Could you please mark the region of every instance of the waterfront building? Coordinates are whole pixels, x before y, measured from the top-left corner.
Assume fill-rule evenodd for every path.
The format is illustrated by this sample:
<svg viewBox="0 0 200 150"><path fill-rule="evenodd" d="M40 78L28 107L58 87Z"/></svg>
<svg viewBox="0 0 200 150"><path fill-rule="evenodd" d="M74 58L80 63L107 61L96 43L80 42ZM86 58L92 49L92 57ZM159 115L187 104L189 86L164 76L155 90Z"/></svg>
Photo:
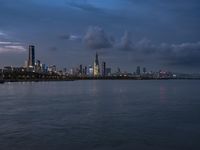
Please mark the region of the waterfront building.
<svg viewBox="0 0 200 150"><path fill-rule="evenodd" d="M111 76L112 72L111 73L111 68L106 68L106 76Z"/></svg>
<svg viewBox="0 0 200 150"><path fill-rule="evenodd" d="M37 60L35 63L35 72L41 72L41 64L40 60Z"/></svg>
<svg viewBox="0 0 200 150"><path fill-rule="evenodd" d="M74 74L74 68L71 68L69 72L69 74L73 76Z"/></svg>
<svg viewBox="0 0 200 150"><path fill-rule="evenodd" d="M93 68L91 65L88 67L88 73L86 73L90 76L93 76L93 71L94 73Z"/></svg>
<svg viewBox="0 0 200 150"><path fill-rule="evenodd" d="M83 73L83 65L80 65L79 68L79 75L82 75Z"/></svg>
<svg viewBox="0 0 200 150"><path fill-rule="evenodd" d="M106 75L106 62L102 62L102 68L101 66L102 70L101 73L104 78Z"/></svg>
<svg viewBox="0 0 200 150"><path fill-rule="evenodd" d="M100 76L100 69L99 62L98 55L96 52L96 55L93 68L93 76Z"/></svg>
<svg viewBox="0 0 200 150"><path fill-rule="evenodd" d="M47 71L47 68L45 64L40 64L41 71L44 73L48 72Z"/></svg>
<svg viewBox="0 0 200 150"><path fill-rule="evenodd" d="M35 46L31 45L29 46L29 50L28 63L28 67L34 67L35 63Z"/></svg>
<svg viewBox="0 0 200 150"><path fill-rule="evenodd" d="M3 72L12 72L13 71L13 67L11 66L5 66L3 70L5 71Z"/></svg>
<svg viewBox="0 0 200 150"><path fill-rule="evenodd" d="M83 75L87 75L87 71L88 73L87 69L88 70L86 65L83 70Z"/></svg>
<svg viewBox="0 0 200 150"><path fill-rule="evenodd" d="M75 68L71 68L69 74L73 76L78 76L79 74L79 70L80 72L79 67L73 67Z"/></svg>
<svg viewBox="0 0 200 150"><path fill-rule="evenodd" d="M50 65L48 68L48 72L54 73L53 72L55 73L57 71L56 66L57 65Z"/></svg>
<svg viewBox="0 0 200 150"><path fill-rule="evenodd" d="M136 73L138 75L140 75L141 74L140 67L141 66L137 66Z"/></svg>
<svg viewBox="0 0 200 150"><path fill-rule="evenodd" d="M118 72L116 73L121 74L121 70L118 66L117 71Z"/></svg>
<svg viewBox="0 0 200 150"><path fill-rule="evenodd" d="M63 68L63 71L66 75L67 73L67 68Z"/></svg>
<svg viewBox="0 0 200 150"><path fill-rule="evenodd" d="M24 68L28 68L28 61L26 60L25 59Z"/></svg>
<svg viewBox="0 0 200 150"><path fill-rule="evenodd" d="M145 67L143 68L143 72L145 75L147 71Z"/></svg>

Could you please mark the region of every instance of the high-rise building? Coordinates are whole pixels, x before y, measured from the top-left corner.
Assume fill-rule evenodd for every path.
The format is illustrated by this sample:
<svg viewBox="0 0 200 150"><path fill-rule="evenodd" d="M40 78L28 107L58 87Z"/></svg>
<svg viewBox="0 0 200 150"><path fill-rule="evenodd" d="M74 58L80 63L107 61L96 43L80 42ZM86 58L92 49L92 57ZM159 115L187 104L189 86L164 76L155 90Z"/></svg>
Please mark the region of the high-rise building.
<svg viewBox="0 0 200 150"><path fill-rule="evenodd" d="M81 64L79 67L79 75L82 75L83 73L83 66Z"/></svg>
<svg viewBox="0 0 200 150"><path fill-rule="evenodd" d="M100 76L100 69L98 57L98 56L97 52L96 55L93 68L93 75L96 76Z"/></svg>
<svg viewBox="0 0 200 150"><path fill-rule="evenodd" d="M145 67L143 68L143 72L145 75L147 71Z"/></svg>
<svg viewBox="0 0 200 150"><path fill-rule="evenodd" d="M47 68L45 64L40 64L41 70L44 74L45 73L47 72Z"/></svg>
<svg viewBox="0 0 200 150"><path fill-rule="evenodd" d="M26 60L24 64L24 67L27 68L28 66L28 61Z"/></svg>
<svg viewBox="0 0 200 150"><path fill-rule="evenodd" d="M104 78L106 75L106 62L102 62L102 68L101 66L102 72L101 73Z"/></svg>
<svg viewBox="0 0 200 150"><path fill-rule="evenodd" d="M41 64L40 60L36 60L35 65L35 71L37 72L41 72Z"/></svg>
<svg viewBox="0 0 200 150"><path fill-rule="evenodd" d="M55 73L57 70L56 65L50 65L48 68L48 72L53 73Z"/></svg>
<svg viewBox="0 0 200 150"><path fill-rule="evenodd" d="M88 71L87 66L85 66L84 69L83 74L86 75L87 75L87 69Z"/></svg>
<svg viewBox="0 0 200 150"><path fill-rule="evenodd" d="M118 67L117 69L117 73L120 74L121 73L121 69Z"/></svg>
<svg viewBox="0 0 200 150"><path fill-rule="evenodd" d="M88 68L88 73L86 73L90 76L93 76L94 70L93 72L93 68L90 64Z"/></svg>
<svg viewBox="0 0 200 150"><path fill-rule="evenodd" d="M137 66L136 73L138 75L140 75L141 74L140 67L141 66Z"/></svg>
<svg viewBox="0 0 200 150"><path fill-rule="evenodd" d="M34 67L35 65L35 46L31 45L29 47L29 52L28 63L28 67Z"/></svg>
<svg viewBox="0 0 200 150"><path fill-rule="evenodd" d="M112 72L111 73L111 68L106 68L106 76L111 76Z"/></svg>

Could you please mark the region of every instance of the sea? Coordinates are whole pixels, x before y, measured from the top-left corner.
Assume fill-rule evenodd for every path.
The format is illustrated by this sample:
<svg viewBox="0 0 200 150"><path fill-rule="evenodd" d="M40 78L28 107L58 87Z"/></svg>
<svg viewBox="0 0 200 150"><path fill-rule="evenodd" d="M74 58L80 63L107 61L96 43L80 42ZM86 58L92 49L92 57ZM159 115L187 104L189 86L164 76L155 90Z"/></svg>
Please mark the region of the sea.
<svg viewBox="0 0 200 150"><path fill-rule="evenodd" d="M49 82L24 82L0 84L0 150L200 150L200 80L126 80L104 81L96 80L92 81L82 80L81 81Z"/></svg>

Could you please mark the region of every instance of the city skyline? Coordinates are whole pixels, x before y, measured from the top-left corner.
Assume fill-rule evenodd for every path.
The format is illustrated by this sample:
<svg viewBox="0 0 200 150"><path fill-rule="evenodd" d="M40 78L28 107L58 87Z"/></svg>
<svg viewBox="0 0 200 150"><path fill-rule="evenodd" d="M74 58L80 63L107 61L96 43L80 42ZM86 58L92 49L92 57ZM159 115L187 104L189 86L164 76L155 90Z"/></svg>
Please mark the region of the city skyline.
<svg viewBox="0 0 200 150"><path fill-rule="evenodd" d="M116 68L107 67L107 62L104 61L106 60L101 60L99 59L99 55L96 51L94 58L93 63L92 60L90 64L83 64L83 63L76 66L75 65L68 68L65 67L63 68L54 64L47 64L37 58L36 54L37 52L34 45L29 45L28 47L28 51L27 58L24 59L24 64L17 66L12 65L10 66L4 66L0 69L11 72L15 71L23 73L23 72L42 73L49 74L53 73L66 75L79 76L97 77L116 76L121 76L140 75L138 76L148 74L150 75L164 72L165 73L163 74L168 73L172 74L172 72L168 70L162 70L164 69L156 70L150 70L147 72L146 66L145 68L144 65L141 71L140 65L136 67L135 71L125 70L121 71L120 66ZM110 63L109 66L113 66Z"/></svg>
<svg viewBox="0 0 200 150"><path fill-rule="evenodd" d="M80 64L80 65L75 67L69 68L64 68L60 69L59 67L54 64L44 64L41 60L37 59L35 45L29 45L29 49L27 57L23 66L13 67L15 66L5 66L0 70L1 74L1 79L2 77L1 83L7 82L28 81L56 81L54 80L60 81L79 80L77 79L84 80L111 80L115 79L122 80L152 80L185 79L199 79L199 74L189 74L177 73L169 71L163 70L152 71L147 71L146 67L141 68L140 66L137 66L136 71L132 72L126 70L122 72L119 66L116 71L112 67L107 67L107 63L103 60L99 60L99 56L97 51L94 58L93 65Z"/></svg>
<svg viewBox="0 0 200 150"><path fill-rule="evenodd" d="M37 49L37 54L38 59L43 61L48 64L54 64L62 68L65 67L69 68L81 64L91 64L91 59L97 51L100 54L102 59L109 63L112 68L118 68L133 72L137 66L144 66L153 70L163 69L178 72L200 72L199 68L200 62L200 35L198 29L200 25L199 15L200 15L198 0L166 2L159 0L156 3L151 0L147 2L143 1L129 0L111 0L100 2L97 0L78 1L62 0L55 1L51 0L46 1L32 0L27 1L21 0L18 2L7 0L2 0L0 3L0 16L3 20L0 24L0 67L12 65L19 66L23 64L27 54L28 49L27 45L34 45Z"/></svg>

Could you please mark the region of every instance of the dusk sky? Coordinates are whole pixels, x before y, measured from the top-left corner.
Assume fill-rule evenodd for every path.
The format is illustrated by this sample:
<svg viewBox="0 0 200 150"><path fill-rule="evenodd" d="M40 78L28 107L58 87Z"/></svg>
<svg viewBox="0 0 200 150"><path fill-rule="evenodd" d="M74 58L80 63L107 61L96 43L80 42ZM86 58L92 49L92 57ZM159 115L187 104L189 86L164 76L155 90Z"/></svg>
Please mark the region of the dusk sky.
<svg viewBox="0 0 200 150"><path fill-rule="evenodd" d="M32 44L36 46L36 58L47 64L55 64L61 68L65 67L69 68L78 66L79 64L90 65L93 63L95 53L98 52L100 56L100 61L106 61L108 65L114 69L120 67L122 71L126 70L132 72L136 70L136 66L147 67L147 71L162 69L180 72L200 72L200 4L199 0L0 0L0 67L7 65L22 66L28 55L28 45Z"/></svg>

